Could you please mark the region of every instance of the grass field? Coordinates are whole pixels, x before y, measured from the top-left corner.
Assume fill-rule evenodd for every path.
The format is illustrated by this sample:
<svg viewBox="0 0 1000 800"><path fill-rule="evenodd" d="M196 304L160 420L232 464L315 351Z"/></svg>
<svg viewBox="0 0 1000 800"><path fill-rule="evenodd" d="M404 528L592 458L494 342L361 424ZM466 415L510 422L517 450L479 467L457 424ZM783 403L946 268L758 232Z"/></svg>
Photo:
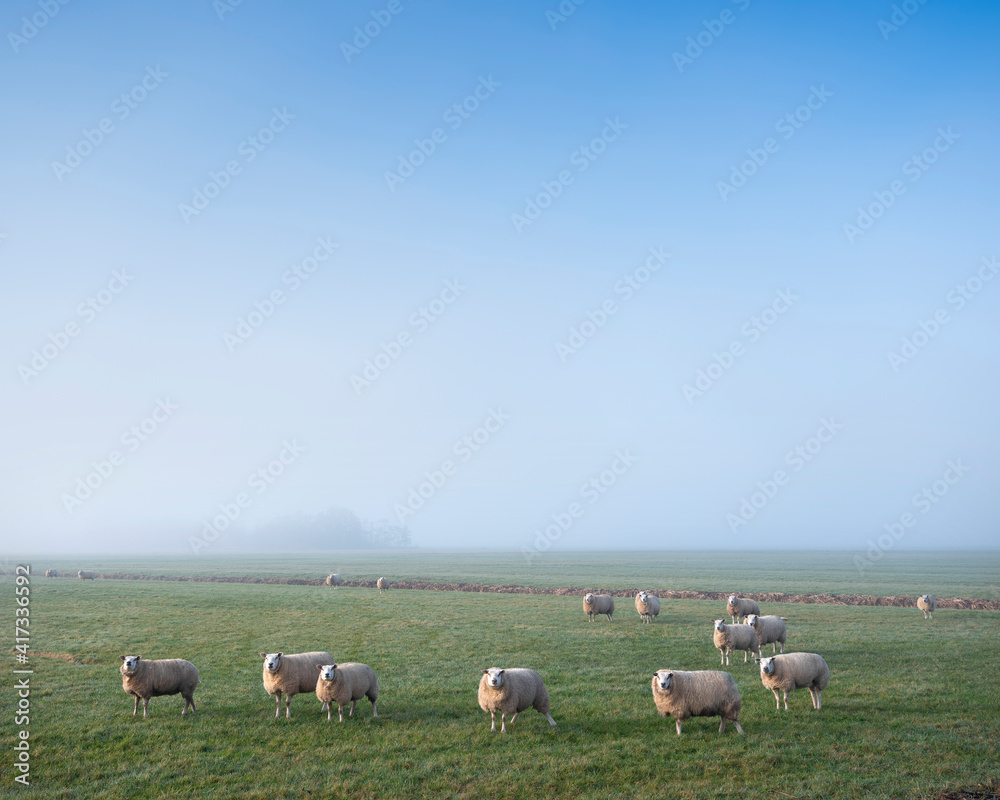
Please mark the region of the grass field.
<svg viewBox="0 0 1000 800"><path fill-rule="evenodd" d="M628 600L619 600L615 621L588 623L576 597L408 591L245 584L55 580L32 580L32 789L34 797L317 798L695 797L934 798L943 789L995 779L1000 771L1000 614L980 611L939 611L929 623L915 609L775 604L762 610L789 617L789 650L819 651L830 664L831 682L816 713L804 689L791 695L791 712L777 711L754 666L736 658L729 668L742 691L744 736L717 733L718 718L688 720L679 739L672 721L656 716L649 686L656 668L719 669L709 620L722 614L715 601L669 601L656 624L643 627ZM363 700L354 719L329 725L313 695L293 699L291 720L274 720L274 702L261 688L261 651L327 649L339 660L366 661L380 679L379 720ZM481 667L529 666L542 672L551 695L554 730L534 711L525 712L506 735L489 733L489 717L475 703ZM180 696L152 699L150 720L132 719L132 699L121 690L119 654L184 658L201 670L197 713L182 718ZM762 567L747 590L860 591L844 573L802 575L803 562L796 553ZM608 578L598 580L599 560L587 556L565 573L539 573L539 580L574 583L635 584L632 566L652 575L658 566L644 556L602 554ZM990 577L979 558L967 566L965 589L936 590L936 561L912 562L886 585L989 598ZM518 559L469 557L481 574L459 577L448 557L423 554L411 577L498 583L529 582L502 569ZM715 574L725 590L733 582L713 562L689 568L691 581ZM13 786L12 750L3 748L1 793ZM0 708L9 731L16 698L7 681ZM13 583L0 584L4 617L12 618ZM268 575L308 568L289 557ZM235 574L248 574L245 559L220 564ZM115 570L94 559L85 568Z"/></svg>

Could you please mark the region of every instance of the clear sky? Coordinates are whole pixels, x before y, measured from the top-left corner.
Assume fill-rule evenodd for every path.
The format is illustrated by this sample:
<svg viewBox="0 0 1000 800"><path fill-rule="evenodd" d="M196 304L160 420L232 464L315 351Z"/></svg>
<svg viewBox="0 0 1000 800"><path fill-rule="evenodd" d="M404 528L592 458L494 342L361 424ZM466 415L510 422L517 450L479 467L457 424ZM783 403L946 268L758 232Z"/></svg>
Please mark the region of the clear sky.
<svg viewBox="0 0 1000 800"><path fill-rule="evenodd" d="M189 539L222 513L232 518L217 541L238 547L240 533L286 516L348 507L364 519L406 523L418 545L523 548L835 548L996 546L1000 468L998 417L1000 107L997 5L988 2L628 3L303 2L182 0L157 4L13 0L0 13L5 120L0 151L0 302L1 526L17 550L192 552Z"/></svg>

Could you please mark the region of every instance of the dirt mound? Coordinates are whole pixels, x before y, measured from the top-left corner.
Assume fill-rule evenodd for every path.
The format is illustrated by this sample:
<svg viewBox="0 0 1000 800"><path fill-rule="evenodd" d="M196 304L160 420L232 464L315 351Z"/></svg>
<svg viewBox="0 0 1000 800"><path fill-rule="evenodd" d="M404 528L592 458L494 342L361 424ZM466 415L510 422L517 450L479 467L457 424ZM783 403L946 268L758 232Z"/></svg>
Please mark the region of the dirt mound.
<svg viewBox="0 0 1000 800"><path fill-rule="evenodd" d="M996 782L992 782L988 784L979 784L973 787L966 787L955 790L947 791L934 797L933 800L1000 800L1000 783Z"/></svg>

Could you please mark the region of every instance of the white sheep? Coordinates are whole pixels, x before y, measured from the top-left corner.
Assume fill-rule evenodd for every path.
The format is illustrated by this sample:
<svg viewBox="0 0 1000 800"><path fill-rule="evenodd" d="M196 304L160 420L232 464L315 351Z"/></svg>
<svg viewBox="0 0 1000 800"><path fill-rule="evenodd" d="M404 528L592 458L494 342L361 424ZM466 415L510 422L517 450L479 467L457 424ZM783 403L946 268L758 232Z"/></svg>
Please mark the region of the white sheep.
<svg viewBox="0 0 1000 800"><path fill-rule="evenodd" d="M760 616L751 613L747 618L747 622L757 633L761 649L770 642L773 647L773 652L777 653L777 644L781 644L781 652L783 653L787 635L787 630L785 624L787 618L774 615Z"/></svg>
<svg viewBox="0 0 1000 800"><path fill-rule="evenodd" d="M387 591L390 585L388 581L385 577L380 577L377 581L377 588L379 589L380 595L383 591Z"/></svg>
<svg viewBox="0 0 1000 800"><path fill-rule="evenodd" d="M937 606L937 599L934 595L926 594L919 597L917 601L917 607L924 612L924 619L933 619L933 613Z"/></svg>
<svg viewBox="0 0 1000 800"><path fill-rule="evenodd" d="M93 571L82 571L78 571L78 578L85 580L93 580L97 578L97 573Z"/></svg>
<svg viewBox="0 0 1000 800"><path fill-rule="evenodd" d="M741 708L741 697L735 681L729 673L722 671L694 671L660 670L653 675L652 690L657 711L664 717L672 715L675 720L677 734L681 735L683 721L693 716L721 716L720 732L724 732L727 721L732 721L739 733L744 734L738 719Z"/></svg>
<svg viewBox="0 0 1000 800"><path fill-rule="evenodd" d="M325 583L328 586L334 587L342 585L343 581L340 574L335 573L327 576Z"/></svg>
<svg viewBox="0 0 1000 800"><path fill-rule="evenodd" d="M749 653L752 652L759 657L760 649L759 642L756 631L750 626L745 624L738 624L732 625L724 623L723 619L713 620L714 625L713 640L716 647L720 650L721 658L721 664L729 665L729 653L735 650L743 650L745 655L745 664L749 659Z"/></svg>
<svg viewBox="0 0 1000 800"><path fill-rule="evenodd" d="M657 617L660 611L660 602L659 598L644 591L641 591L636 595L635 602L636 609L642 621L646 623L651 623L655 617Z"/></svg>
<svg viewBox="0 0 1000 800"><path fill-rule="evenodd" d="M45 577L50 578L54 578L59 577L58 570L54 569L47 569L45 572Z"/></svg>
<svg viewBox="0 0 1000 800"><path fill-rule="evenodd" d="M610 595L595 595L592 593L587 593L583 600L583 609L592 623L599 614L606 614L609 621L612 621L612 616L614 612L614 598Z"/></svg>
<svg viewBox="0 0 1000 800"><path fill-rule="evenodd" d="M760 659L761 680L765 688L772 690L775 696L777 710L781 708L779 692L783 692L785 710L788 710L788 694L798 688L809 688L814 708L818 711L821 707L821 692L827 687L829 680L829 669L824 659L819 654L798 652L764 658Z"/></svg>
<svg viewBox="0 0 1000 800"><path fill-rule="evenodd" d="M736 624L741 616L746 622L746 616L750 614L760 615L760 610L758 605L754 600L747 598L741 598L734 595L730 595L727 604L727 612L731 617L732 623Z"/></svg>
<svg viewBox="0 0 1000 800"><path fill-rule="evenodd" d="M319 676L315 689L317 697L323 704L323 708L328 711L328 723L332 718L332 703L337 702L340 722L343 722L343 708L350 702L349 716L353 716L357 699L367 696L372 703L374 719L378 717L376 703L378 696L378 685L376 676L372 668L365 664L349 662L340 664L317 665Z"/></svg>
<svg viewBox="0 0 1000 800"><path fill-rule="evenodd" d="M501 712L501 733L506 733L505 722L509 714L512 725L520 712L532 706L546 718L553 727L557 724L550 715L549 696L541 676L534 670L518 668L506 669L492 668L482 670L483 676L480 680L478 692L478 702L482 710L491 714L491 732L495 732L495 712Z"/></svg>
<svg viewBox="0 0 1000 800"><path fill-rule="evenodd" d="M120 668L123 690L135 698L133 717L137 715L140 699L143 704L144 719L148 719L148 702L153 697L176 694L180 693L186 701L181 715L185 715L189 704L192 711L196 711L193 695L195 688L200 683L198 670L191 662L181 659L142 660L140 655L132 656L121 655L121 659L123 663Z"/></svg>
<svg viewBox="0 0 1000 800"><path fill-rule="evenodd" d="M316 666L336 663L330 653L314 651L300 654L268 653L259 654L263 659L263 685L268 694L276 697L276 718L280 717L281 695L285 694L286 718L290 718L290 700L295 694L315 691L319 675Z"/></svg>

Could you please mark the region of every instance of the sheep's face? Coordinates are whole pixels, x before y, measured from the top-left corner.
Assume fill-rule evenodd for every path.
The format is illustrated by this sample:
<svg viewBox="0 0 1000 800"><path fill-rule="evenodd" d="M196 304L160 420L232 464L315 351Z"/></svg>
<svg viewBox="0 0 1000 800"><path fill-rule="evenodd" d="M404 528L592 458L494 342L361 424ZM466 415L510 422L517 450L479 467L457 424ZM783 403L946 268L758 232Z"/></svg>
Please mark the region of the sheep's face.
<svg viewBox="0 0 1000 800"><path fill-rule="evenodd" d="M124 675L131 675L136 672L141 656L121 656L122 663L121 672Z"/></svg>
<svg viewBox="0 0 1000 800"><path fill-rule="evenodd" d="M483 670L483 672L487 677L487 685L493 688L499 688L503 682L504 669L494 668Z"/></svg>
<svg viewBox="0 0 1000 800"><path fill-rule="evenodd" d="M758 619L759 619L758 615L747 615L746 623L752 627L757 628Z"/></svg>
<svg viewBox="0 0 1000 800"><path fill-rule="evenodd" d="M760 669L762 675L773 675L775 671L774 657L760 659Z"/></svg>
<svg viewBox="0 0 1000 800"><path fill-rule="evenodd" d="M667 692L671 690L673 685L673 672L666 670L661 670L653 674L657 685L661 691Z"/></svg>
<svg viewBox="0 0 1000 800"><path fill-rule="evenodd" d="M336 664L324 665L316 667L320 673L320 680L331 682L336 680Z"/></svg>
<svg viewBox="0 0 1000 800"><path fill-rule="evenodd" d="M280 653L262 654L264 661L264 668L269 672L276 672L280 669L283 653L279 652Z"/></svg>
<svg viewBox="0 0 1000 800"><path fill-rule="evenodd" d="M714 620L714 630L721 632L725 630L725 624L722 619Z"/></svg>
<svg viewBox="0 0 1000 800"><path fill-rule="evenodd" d="M643 605L647 604L648 600L648 596L646 592L641 591L638 596L640 601Z"/></svg>
<svg viewBox="0 0 1000 800"><path fill-rule="evenodd" d="M921 598L921 600L925 603L929 603L929 595L923 595Z"/></svg>
<svg viewBox="0 0 1000 800"><path fill-rule="evenodd" d="M737 599L735 595L731 595L728 599L728 604L730 605L734 605Z"/></svg>
<svg viewBox="0 0 1000 800"><path fill-rule="evenodd" d="M587 604L591 604L592 603L594 599L594 595L592 593L588 593L585 597L584 599Z"/></svg>

